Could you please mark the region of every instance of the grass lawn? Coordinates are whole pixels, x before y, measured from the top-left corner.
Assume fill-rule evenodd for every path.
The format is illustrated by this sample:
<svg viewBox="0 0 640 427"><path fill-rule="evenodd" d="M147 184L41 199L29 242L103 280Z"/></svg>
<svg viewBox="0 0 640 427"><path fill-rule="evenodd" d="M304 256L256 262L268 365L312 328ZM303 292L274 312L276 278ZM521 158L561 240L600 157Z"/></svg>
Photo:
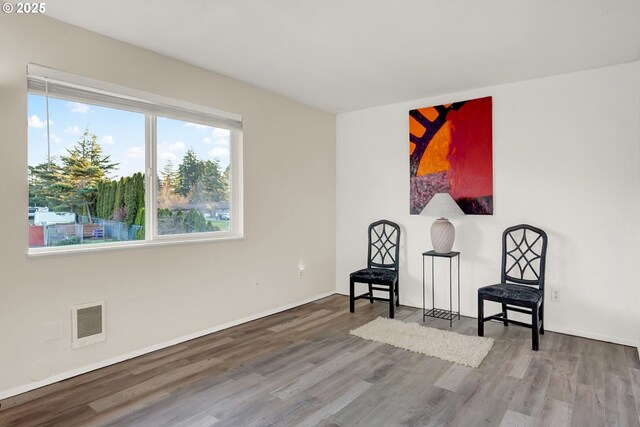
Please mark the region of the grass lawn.
<svg viewBox="0 0 640 427"><path fill-rule="evenodd" d="M216 226L220 228L221 231L229 231L230 221L211 220L207 220L215 227Z"/></svg>

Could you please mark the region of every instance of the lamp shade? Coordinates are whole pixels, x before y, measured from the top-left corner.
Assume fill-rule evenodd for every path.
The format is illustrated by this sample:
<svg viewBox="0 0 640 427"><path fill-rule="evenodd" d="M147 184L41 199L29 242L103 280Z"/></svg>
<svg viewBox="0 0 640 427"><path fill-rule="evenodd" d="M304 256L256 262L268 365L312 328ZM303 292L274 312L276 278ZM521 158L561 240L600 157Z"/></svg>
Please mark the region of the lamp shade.
<svg viewBox="0 0 640 427"><path fill-rule="evenodd" d="M465 215L461 208L457 204L450 195L449 193L436 193L427 204L421 212L420 215L448 218L460 216L464 216Z"/></svg>

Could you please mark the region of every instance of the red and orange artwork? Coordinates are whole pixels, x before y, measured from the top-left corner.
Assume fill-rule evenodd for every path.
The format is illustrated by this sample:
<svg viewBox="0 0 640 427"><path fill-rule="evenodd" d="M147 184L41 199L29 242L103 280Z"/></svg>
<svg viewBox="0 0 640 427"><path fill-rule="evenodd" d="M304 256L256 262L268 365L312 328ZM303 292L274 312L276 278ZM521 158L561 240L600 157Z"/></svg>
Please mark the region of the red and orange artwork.
<svg viewBox="0 0 640 427"><path fill-rule="evenodd" d="M492 128L492 97L471 100L411 110L409 114L410 152L410 214L419 214L435 193L448 192L466 214L483 215L493 215Z"/></svg>

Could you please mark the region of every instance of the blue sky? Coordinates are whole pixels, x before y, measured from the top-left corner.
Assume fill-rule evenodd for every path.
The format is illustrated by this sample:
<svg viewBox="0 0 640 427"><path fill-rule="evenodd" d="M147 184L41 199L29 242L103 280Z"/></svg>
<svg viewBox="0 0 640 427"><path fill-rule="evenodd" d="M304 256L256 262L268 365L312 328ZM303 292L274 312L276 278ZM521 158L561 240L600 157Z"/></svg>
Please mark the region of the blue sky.
<svg viewBox="0 0 640 427"><path fill-rule="evenodd" d="M49 97L50 142L51 155L57 158L61 155L66 155L66 150L73 146L88 127L90 134L95 134L105 153L111 156L112 161L120 164L117 170L112 171L112 177L116 178L144 171L145 151L145 118L143 114L57 99ZM188 149L192 147L198 158L204 160L218 159L223 170L229 163L230 132L228 130L159 117L157 123L158 147L158 170L161 172L167 161L171 159L175 170ZM28 165L36 165L47 161L47 138L45 97L37 95L28 94Z"/></svg>

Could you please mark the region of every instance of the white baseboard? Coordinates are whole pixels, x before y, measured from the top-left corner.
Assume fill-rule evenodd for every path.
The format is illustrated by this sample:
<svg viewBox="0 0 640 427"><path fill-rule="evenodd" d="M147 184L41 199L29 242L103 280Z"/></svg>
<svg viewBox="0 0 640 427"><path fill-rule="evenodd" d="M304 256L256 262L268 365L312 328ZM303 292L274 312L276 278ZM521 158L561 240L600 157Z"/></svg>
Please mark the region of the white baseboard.
<svg viewBox="0 0 640 427"><path fill-rule="evenodd" d="M265 317L312 302L336 294L334 290L320 294L295 302L259 313L206 329L137 350L105 360L51 376L43 380L29 383L6 390L0 392L0 400L4 399L76 376L111 365L118 363L155 351L203 336L245 323Z"/></svg>
<svg viewBox="0 0 640 427"><path fill-rule="evenodd" d="M637 343L632 340L595 333L569 328L555 327L551 326L547 327L545 324L545 330L552 332L560 333L590 339L618 344L632 347L636 347Z"/></svg>

